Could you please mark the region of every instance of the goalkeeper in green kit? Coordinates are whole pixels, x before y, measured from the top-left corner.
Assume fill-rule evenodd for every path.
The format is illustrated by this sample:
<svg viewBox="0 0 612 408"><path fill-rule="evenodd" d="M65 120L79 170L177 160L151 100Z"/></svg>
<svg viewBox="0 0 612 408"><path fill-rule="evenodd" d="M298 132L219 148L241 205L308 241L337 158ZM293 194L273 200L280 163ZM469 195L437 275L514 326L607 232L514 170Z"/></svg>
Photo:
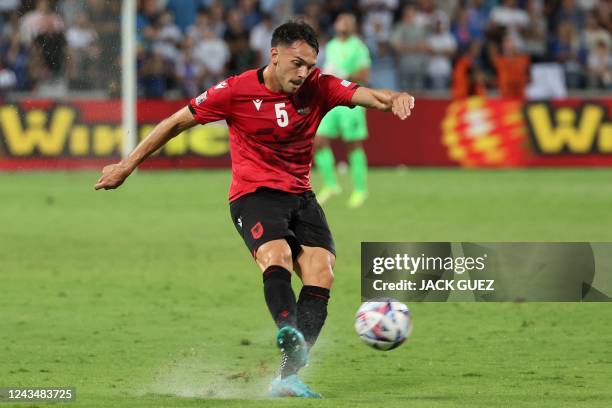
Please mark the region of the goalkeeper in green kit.
<svg viewBox="0 0 612 408"><path fill-rule="evenodd" d="M328 112L318 127L315 143L315 151L314 161L323 181L323 187L317 194L318 201L322 204L341 191L335 175L335 161L329 139L340 137L347 145L350 170L353 186L353 190L348 203L349 207L354 208L361 206L367 198L367 159L361 142L367 138L368 133L366 119L365 108L358 106L351 108L343 106L339 106ZM359 84L365 84L368 80L371 61L367 46L356 36L356 21L353 14L343 13L338 16L335 22L335 37L327 43L323 72Z"/></svg>

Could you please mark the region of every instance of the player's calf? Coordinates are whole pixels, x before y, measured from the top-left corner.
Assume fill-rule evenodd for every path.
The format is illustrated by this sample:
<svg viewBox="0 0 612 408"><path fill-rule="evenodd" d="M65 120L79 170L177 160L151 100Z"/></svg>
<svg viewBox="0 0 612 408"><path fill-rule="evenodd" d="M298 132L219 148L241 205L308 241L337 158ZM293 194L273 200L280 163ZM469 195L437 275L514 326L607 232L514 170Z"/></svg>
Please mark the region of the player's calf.
<svg viewBox="0 0 612 408"><path fill-rule="evenodd" d="M297 305L297 321L298 329L302 332L309 347L312 347L319 335L327 317L327 307L330 294L330 289L333 283L333 267L335 263L335 256L327 250L322 248L314 248L304 247L304 252L297 258L302 272L302 280L304 285L300 293Z"/></svg>
<svg viewBox="0 0 612 408"><path fill-rule="evenodd" d="M278 328L289 326L296 327L296 299L291 284L291 273L289 269L292 265L291 250L285 240L276 240L265 243L257 250L256 257L257 262L263 272L262 277L263 277L264 295L270 313Z"/></svg>

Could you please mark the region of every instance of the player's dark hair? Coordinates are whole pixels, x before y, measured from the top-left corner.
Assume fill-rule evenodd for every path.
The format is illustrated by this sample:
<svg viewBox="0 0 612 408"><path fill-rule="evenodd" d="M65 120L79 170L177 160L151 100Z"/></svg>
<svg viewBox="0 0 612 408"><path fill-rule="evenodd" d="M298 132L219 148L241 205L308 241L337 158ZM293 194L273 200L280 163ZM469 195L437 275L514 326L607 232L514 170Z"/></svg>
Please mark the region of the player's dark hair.
<svg viewBox="0 0 612 408"><path fill-rule="evenodd" d="M290 21L281 25L275 29L272 36L271 45L272 47L276 47L281 44L286 45L291 45L296 41L301 40L305 42L313 48L314 48L318 55L319 50L319 46L316 34L312 27L303 21Z"/></svg>

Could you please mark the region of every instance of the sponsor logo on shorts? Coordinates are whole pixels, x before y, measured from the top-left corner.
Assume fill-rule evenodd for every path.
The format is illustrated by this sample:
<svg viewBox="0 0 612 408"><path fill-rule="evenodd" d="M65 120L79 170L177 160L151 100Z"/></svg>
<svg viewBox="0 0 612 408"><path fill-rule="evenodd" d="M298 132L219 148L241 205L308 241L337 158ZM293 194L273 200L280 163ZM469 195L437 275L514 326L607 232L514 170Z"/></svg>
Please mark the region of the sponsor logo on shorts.
<svg viewBox="0 0 612 408"><path fill-rule="evenodd" d="M254 239L259 239L263 235L264 229L261 223L262 222L257 222L251 229L251 233Z"/></svg>
<svg viewBox="0 0 612 408"><path fill-rule="evenodd" d="M352 83L351 82L347 80L343 80L341 83L341 85L345 87L349 87Z"/></svg>

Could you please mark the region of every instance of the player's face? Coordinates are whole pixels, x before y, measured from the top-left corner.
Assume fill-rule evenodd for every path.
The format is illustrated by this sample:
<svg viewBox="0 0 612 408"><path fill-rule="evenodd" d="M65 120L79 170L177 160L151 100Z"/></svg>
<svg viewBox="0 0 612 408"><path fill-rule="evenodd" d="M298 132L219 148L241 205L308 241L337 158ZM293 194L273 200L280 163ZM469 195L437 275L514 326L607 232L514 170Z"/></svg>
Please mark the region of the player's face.
<svg viewBox="0 0 612 408"><path fill-rule="evenodd" d="M303 41L297 41L289 46L281 45L272 49L271 56L271 61L275 69L275 75L284 93L292 94L296 92L312 71L316 63L317 55L315 49Z"/></svg>

